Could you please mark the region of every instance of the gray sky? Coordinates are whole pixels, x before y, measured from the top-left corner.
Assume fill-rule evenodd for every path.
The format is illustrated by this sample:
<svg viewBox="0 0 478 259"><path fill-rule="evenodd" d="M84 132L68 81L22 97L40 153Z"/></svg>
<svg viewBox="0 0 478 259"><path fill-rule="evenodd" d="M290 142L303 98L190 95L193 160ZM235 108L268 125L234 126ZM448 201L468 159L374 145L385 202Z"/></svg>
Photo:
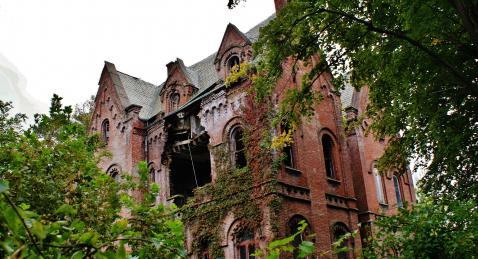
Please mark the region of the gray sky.
<svg viewBox="0 0 478 259"><path fill-rule="evenodd" d="M266 18L274 12L273 0L251 0L233 10L228 10L226 6L227 0L135 0L0 0L0 99L12 100L18 111L31 115L36 112L46 112L51 97L55 92L64 98L64 103L73 105L85 101L91 95L96 93L98 80L105 60L113 62L119 70L155 84L161 83L166 77L166 64L178 57L183 59L186 65L190 65L217 51L227 24L231 22L244 32Z"/></svg>

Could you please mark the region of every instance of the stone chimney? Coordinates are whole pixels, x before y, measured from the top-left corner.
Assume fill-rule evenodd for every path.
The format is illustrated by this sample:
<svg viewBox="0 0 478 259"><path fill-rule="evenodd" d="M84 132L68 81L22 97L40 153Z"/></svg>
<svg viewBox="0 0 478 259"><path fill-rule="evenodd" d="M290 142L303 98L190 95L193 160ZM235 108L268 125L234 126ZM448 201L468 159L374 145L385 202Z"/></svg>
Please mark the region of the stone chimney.
<svg viewBox="0 0 478 259"><path fill-rule="evenodd" d="M274 0L276 12L277 13L287 4L287 0Z"/></svg>

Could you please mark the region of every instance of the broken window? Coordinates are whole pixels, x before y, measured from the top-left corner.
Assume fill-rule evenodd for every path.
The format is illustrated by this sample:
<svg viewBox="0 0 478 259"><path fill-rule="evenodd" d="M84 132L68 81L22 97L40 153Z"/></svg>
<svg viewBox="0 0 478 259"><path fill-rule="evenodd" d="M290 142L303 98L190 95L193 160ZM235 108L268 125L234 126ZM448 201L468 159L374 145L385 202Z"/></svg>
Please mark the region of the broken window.
<svg viewBox="0 0 478 259"><path fill-rule="evenodd" d="M170 169L170 193L171 197L174 197L174 202L177 206L181 206L185 204L188 197L192 197L194 189L211 182L211 168L210 153L208 148L209 136L205 133L204 133L192 139L177 141L172 145L170 154L171 158Z"/></svg>
<svg viewBox="0 0 478 259"><path fill-rule="evenodd" d="M234 166L237 168L242 168L246 166L247 162L245 154L245 147L243 139L244 138L243 134L243 130L241 127L237 126L231 131L231 136L230 140L231 144L231 150L233 157Z"/></svg>

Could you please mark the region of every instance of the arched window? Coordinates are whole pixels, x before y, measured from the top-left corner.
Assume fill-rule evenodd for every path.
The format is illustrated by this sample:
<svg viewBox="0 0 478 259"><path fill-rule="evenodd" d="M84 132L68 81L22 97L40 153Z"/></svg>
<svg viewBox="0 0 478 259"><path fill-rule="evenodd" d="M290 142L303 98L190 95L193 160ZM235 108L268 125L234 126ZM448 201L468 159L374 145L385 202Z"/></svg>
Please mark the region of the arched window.
<svg viewBox="0 0 478 259"><path fill-rule="evenodd" d="M396 198L397 203L397 207L402 208L403 206L402 198L400 188L400 182L397 176L394 175L392 178L393 180L394 187Z"/></svg>
<svg viewBox="0 0 478 259"><path fill-rule="evenodd" d="M310 234L310 226L306 219L302 216L298 215L295 215L289 220L287 228L288 228L288 233L286 235L291 236L298 232L302 221L304 221L307 225L307 226L301 234L296 236L295 237L291 244L292 244L293 247L298 248L302 241L306 240L307 238ZM298 254L299 250L295 249L293 254L293 258L298 258Z"/></svg>
<svg viewBox="0 0 478 259"><path fill-rule="evenodd" d="M333 227L332 232L333 230L333 236L334 240L332 241L336 242L340 240L345 235L350 232L344 223L336 223ZM350 249L351 243L351 238L349 238L342 240L342 241L337 248L342 250L347 247ZM347 251L342 251L338 253L337 254L337 258L340 259L346 259L350 258L350 253Z"/></svg>
<svg viewBox="0 0 478 259"><path fill-rule="evenodd" d="M231 70L236 66L239 67L240 63L240 61L239 57L234 55L235 56L230 57L228 61L227 62L227 69L228 73L232 71Z"/></svg>
<svg viewBox="0 0 478 259"><path fill-rule="evenodd" d="M385 201L384 188L382 178L378 170L374 164L373 170L373 174L375 185L377 199L380 204L384 204L387 202Z"/></svg>
<svg viewBox="0 0 478 259"><path fill-rule="evenodd" d="M103 139L107 144L109 139L110 133L110 127L109 120L107 119L105 119L102 124L102 135Z"/></svg>
<svg viewBox="0 0 478 259"><path fill-rule="evenodd" d="M233 157L234 166L237 168L242 168L246 166L247 162L245 154L245 147L243 139L244 138L243 134L243 130L241 127L237 126L236 127L232 129L230 137L231 146L231 150Z"/></svg>
<svg viewBox="0 0 478 259"><path fill-rule="evenodd" d="M179 105L180 98L180 94L176 92L175 92L171 94L169 100L169 112L172 112L178 109Z"/></svg>
<svg viewBox="0 0 478 259"><path fill-rule="evenodd" d="M156 181L156 173L155 173L156 171L152 166L149 171L149 179L151 183L155 183Z"/></svg>
<svg viewBox="0 0 478 259"><path fill-rule="evenodd" d="M254 235L252 231L248 230L242 230L242 231L237 234L236 234L235 238L236 248L236 258L241 259L252 259L256 257L253 254L255 253L255 246Z"/></svg>
<svg viewBox="0 0 478 259"><path fill-rule="evenodd" d="M334 146L333 142L330 136L325 134L324 134L322 138L322 142L324 159L326 172L326 176L329 178L336 178L336 174L335 170L333 150Z"/></svg>
<svg viewBox="0 0 478 259"><path fill-rule="evenodd" d="M114 164L116 165L112 165L108 168L107 173L109 175L117 182L119 182L121 179L121 171L118 165Z"/></svg>

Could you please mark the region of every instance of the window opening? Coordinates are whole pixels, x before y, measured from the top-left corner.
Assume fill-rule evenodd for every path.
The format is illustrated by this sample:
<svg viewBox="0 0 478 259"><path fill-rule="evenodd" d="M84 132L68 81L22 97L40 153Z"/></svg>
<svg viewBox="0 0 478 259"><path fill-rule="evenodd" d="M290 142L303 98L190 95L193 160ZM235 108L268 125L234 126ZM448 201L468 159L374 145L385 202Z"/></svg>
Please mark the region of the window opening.
<svg viewBox="0 0 478 259"><path fill-rule="evenodd" d="M397 205L399 208L402 208L403 206L402 198L400 188L400 183L398 177L394 175L393 178L393 180L395 192L396 197Z"/></svg>
<svg viewBox="0 0 478 259"><path fill-rule="evenodd" d="M334 242L336 242L350 231L348 229L343 223L336 223L334 227L334 234L333 232L334 238ZM342 251L339 253L337 253L337 258L340 259L349 259L349 252L347 251ZM342 241L342 242L338 248L341 249L349 247L350 249L350 242L351 242L350 238L347 239Z"/></svg>
<svg viewBox="0 0 478 259"><path fill-rule="evenodd" d="M178 109L179 105L180 98L180 94L176 92L170 95L169 105L170 103L169 111L172 112Z"/></svg>
<svg viewBox="0 0 478 259"><path fill-rule="evenodd" d="M156 177L155 170L154 168L150 168L149 175L150 181L151 183L155 183L156 181Z"/></svg>
<svg viewBox="0 0 478 259"><path fill-rule="evenodd" d="M108 174L117 182L119 182L121 178L120 173L120 171L118 167L114 165L115 166L111 166L107 171L107 175Z"/></svg>
<svg viewBox="0 0 478 259"><path fill-rule="evenodd" d="M102 124L102 135L103 139L107 144L109 139L110 133L110 129L109 120L107 119L105 119Z"/></svg>
<svg viewBox="0 0 478 259"><path fill-rule="evenodd" d="M385 204L385 197L384 193L382 177L379 173L378 169L374 166L373 169L373 173L375 185L376 193L378 202L381 204Z"/></svg>
<svg viewBox="0 0 478 259"><path fill-rule="evenodd" d="M232 130L231 135L231 142L232 150L234 165L237 168L242 168L246 166L247 162L245 154L245 147L243 139L243 129L240 127L236 127Z"/></svg>
<svg viewBox="0 0 478 259"><path fill-rule="evenodd" d="M236 251L238 256L236 257L239 259L255 259L254 252L255 254L255 247L254 236L252 232L248 230L244 230L239 233L236 237Z"/></svg>
<svg viewBox="0 0 478 259"><path fill-rule="evenodd" d="M332 140L328 135L324 135L322 138L322 144L323 148L324 158L326 173L327 177L332 178L336 178L334 165L333 148L333 144Z"/></svg>
<svg viewBox="0 0 478 259"><path fill-rule="evenodd" d="M284 166L291 168L295 168L293 148L293 144L291 143L287 143L287 145L282 149L284 157L283 160ZM283 132L287 133L290 131L289 127L283 125L282 127L281 125L281 131L283 134Z"/></svg>
<svg viewBox="0 0 478 259"><path fill-rule="evenodd" d="M195 141L187 140L177 141L170 149L171 162L169 166L170 195L173 199L173 202L178 206L184 205L188 197L192 197L194 194L194 189L203 186L212 181L211 174L211 166L210 153L208 148L209 138L205 133L194 140Z"/></svg>
<svg viewBox="0 0 478 259"><path fill-rule="evenodd" d="M240 60L238 56L231 56L233 57L229 58L228 63L228 72L231 72L237 65L237 69L238 68L240 64Z"/></svg>
<svg viewBox="0 0 478 259"><path fill-rule="evenodd" d="M306 240L307 238L310 234L310 226L306 219L300 215L296 215L291 218L288 223L288 234L289 236L293 235L298 232L300 224L301 221L305 221L306 224L307 222L307 228L299 235L295 236L294 240L291 243L294 248L298 248L302 241ZM293 253L293 258L299 258L299 250L295 249Z"/></svg>

